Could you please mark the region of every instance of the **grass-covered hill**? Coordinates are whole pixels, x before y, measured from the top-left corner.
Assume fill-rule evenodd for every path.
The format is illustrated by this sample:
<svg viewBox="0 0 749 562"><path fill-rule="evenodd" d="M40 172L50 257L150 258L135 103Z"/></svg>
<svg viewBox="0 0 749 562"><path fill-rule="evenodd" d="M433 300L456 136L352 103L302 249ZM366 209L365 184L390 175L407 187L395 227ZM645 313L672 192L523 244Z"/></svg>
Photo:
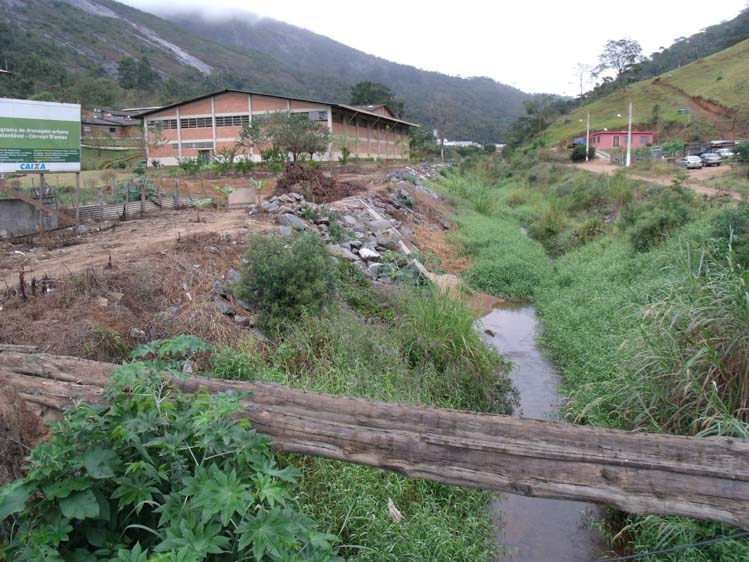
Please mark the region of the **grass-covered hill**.
<svg viewBox="0 0 749 562"><path fill-rule="evenodd" d="M734 46L654 78L637 82L578 108L574 111L557 119L545 134L546 141L554 143L584 134L587 112L591 113L591 125L593 129L626 127L627 105L633 103L634 124L641 127L653 127L664 137L680 137L687 141L715 138L743 138L749 136L749 40L745 40ZM678 109L690 109L689 115L679 113Z"/></svg>
<svg viewBox="0 0 749 562"><path fill-rule="evenodd" d="M354 49L303 29L267 19L257 22L238 20L231 24L192 18L176 24L171 13L169 21L111 0L0 0L0 63L16 73L0 77L0 96L79 102L87 106L151 106L227 87L343 102L348 102L352 85L363 80L383 82L405 101L405 117L431 128L431 103L438 99L450 123L449 137L488 142L500 142L513 120L524 112L522 102L530 95L487 78L459 78L387 61ZM151 64L136 87L118 80L118 63L127 56L139 61L145 57Z"/></svg>

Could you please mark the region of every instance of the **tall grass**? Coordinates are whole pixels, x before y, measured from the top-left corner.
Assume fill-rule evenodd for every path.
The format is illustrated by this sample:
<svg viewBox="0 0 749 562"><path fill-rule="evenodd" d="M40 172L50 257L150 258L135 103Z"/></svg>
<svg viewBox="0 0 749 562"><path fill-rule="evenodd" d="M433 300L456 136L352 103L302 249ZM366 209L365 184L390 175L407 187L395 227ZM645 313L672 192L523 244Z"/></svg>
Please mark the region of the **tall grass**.
<svg viewBox="0 0 749 562"><path fill-rule="evenodd" d="M304 314L283 328L279 345L244 355L235 351L219 354L214 368L218 376L230 378L236 372L250 378L271 380L306 390L392 401L485 411L510 413L513 398L504 360L482 343L473 326L473 318L463 304L427 288L381 293L362 283L352 269L340 277L342 302L321 314ZM297 491L303 510L341 538L342 553L348 560L398 562L405 560L490 562L495 548L488 506L492 494L400 477L371 468L330 461L289 455L284 458L303 473ZM405 517L398 524L387 513L389 497Z"/></svg>

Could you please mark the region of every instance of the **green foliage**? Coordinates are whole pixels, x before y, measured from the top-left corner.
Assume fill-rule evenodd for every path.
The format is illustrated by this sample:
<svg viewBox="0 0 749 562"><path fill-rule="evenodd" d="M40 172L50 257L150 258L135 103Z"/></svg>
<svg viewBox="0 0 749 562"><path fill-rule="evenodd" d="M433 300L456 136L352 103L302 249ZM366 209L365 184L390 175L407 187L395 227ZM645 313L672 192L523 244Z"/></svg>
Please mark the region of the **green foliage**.
<svg viewBox="0 0 749 562"><path fill-rule="evenodd" d="M737 161L744 164L749 163L749 141L745 140L736 144L733 149L734 154Z"/></svg>
<svg viewBox="0 0 749 562"><path fill-rule="evenodd" d="M722 209L711 221L711 237L717 241L717 250L727 249L731 252L736 262L745 268L749 268L749 204L741 201L736 208Z"/></svg>
<svg viewBox="0 0 749 562"><path fill-rule="evenodd" d="M287 160L286 154L282 152L278 146L276 144L271 148L261 151L261 161L269 165L271 171L276 174L281 172Z"/></svg>
<svg viewBox="0 0 749 562"><path fill-rule="evenodd" d="M255 145L271 144L285 154L291 154L293 163L298 161L300 155L305 154L312 158L317 154L327 152L330 141L330 133L327 126L317 121L311 121L307 113L299 113L281 111L272 113L264 119L254 118L252 123L244 127L240 135L240 145L249 148Z"/></svg>
<svg viewBox="0 0 749 562"><path fill-rule="evenodd" d="M178 167L186 173L191 175L195 175L203 168L204 164L199 158L195 157L187 157L183 158L178 158Z"/></svg>
<svg viewBox="0 0 749 562"><path fill-rule="evenodd" d="M676 139L671 139L661 144L664 154L683 154L684 150L684 144L682 140Z"/></svg>
<svg viewBox="0 0 749 562"><path fill-rule="evenodd" d="M595 147L592 146L588 149L587 145L583 144L576 144L570 154L570 159L574 162L581 162L586 161L586 154L587 158L591 159L595 158Z"/></svg>
<svg viewBox="0 0 749 562"><path fill-rule="evenodd" d="M291 240L262 234L250 237L240 284L234 289L239 296L255 303L261 312L261 321L267 328L278 327L279 323L298 319L303 313L318 314L331 303L337 286L336 263L321 240L312 234L304 234Z"/></svg>
<svg viewBox="0 0 749 562"><path fill-rule="evenodd" d="M131 352L131 359L139 361L147 361L160 370L174 370L179 371L184 361L192 361L206 352L216 351L214 346L193 335L180 335L165 339L155 340L139 346Z"/></svg>
<svg viewBox="0 0 749 562"><path fill-rule="evenodd" d="M353 105L377 105L384 104L391 110L396 117L402 117L404 109L404 100L397 97L389 87L381 83L369 81L363 81L355 84L352 88L350 102Z"/></svg>
<svg viewBox="0 0 749 562"><path fill-rule="evenodd" d="M310 519L294 512L287 486L295 481L296 470L277 467L266 439L232 416L242 409L237 395L184 395L172 388L153 372L154 365L133 362L116 370L105 392L109 407L81 405L67 411L63 420L54 425L49 440L34 447L26 477L0 490L0 516L14 520L3 528L7 542L4 553L10 559L33 561L82 560L93 561L202 560L209 561L248 560L336 560L331 535L318 532ZM169 346L162 342L154 348L161 350Z"/></svg>
<svg viewBox="0 0 749 562"><path fill-rule="evenodd" d="M494 144L486 144L483 146L483 150L487 153L491 154L497 152L497 146Z"/></svg>
<svg viewBox="0 0 749 562"><path fill-rule="evenodd" d="M637 251L647 251L669 237L675 230L688 222L693 215L692 210L693 192L685 189L660 188L653 191L654 195L647 200L635 205L630 206L624 216L625 224L631 225L629 237L633 247Z"/></svg>
<svg viewBox="0 0 749 562"><path fill-rule="evenodd" d="M343 145L341 149L341 154L339 158L339 161L343 164L347 164L349 161L351 157L351 151L348 147L348 146Z"/></svg>
<svg viewBox="0 0 749 562"><path fill-rule="evenodd" d="M118 80L121 87L125 89L139 89L149 91L156 87L160 81L160 76L152 67L149 59L145 55L138 61L128 56L120 60L118 64Z"/></svg>

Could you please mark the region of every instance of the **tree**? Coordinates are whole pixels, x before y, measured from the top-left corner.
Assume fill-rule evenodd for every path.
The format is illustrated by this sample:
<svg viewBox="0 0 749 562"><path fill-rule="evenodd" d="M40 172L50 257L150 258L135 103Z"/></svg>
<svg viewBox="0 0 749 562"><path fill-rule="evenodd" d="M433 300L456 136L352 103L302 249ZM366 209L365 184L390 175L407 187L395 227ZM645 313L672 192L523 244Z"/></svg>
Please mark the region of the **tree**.
<svg viewBox="0 0 749 562"><path fill-rule="evenodd" d="M737 143L734 147L734 152L736 156L736 160L741 163L749 163L749 141L744 141Z"/></svg>
<svg viewBox="0 0 749 562"><path fill-rule="evenodd" d="M599 64L595 71L596 75L600 75L608 71L614 72L615 76L615 80L619 80L625 73L629 73L635 66L645 60L642 54L642 49L640 45L637 41L626 38L623 39L607 41L602 52L599 56Z"/></svg>
<svg viewBox="0 0 749 562"><path fill-rule="evenodd" d="M150 91L160 82L160 76L152 67L148 58L145 56L140 59L137 65L137 87L143 90Z"/></svg>
<svg viewBox="0 0 749 562"><path fill-rule="evenodd" d="M122 88L128 89L132 89L136 87L138 83L138 62L133 58L128 56L120 60L118 64L118 80Z"/></svg>
<svg viewBox="0 0 749 562"><path fill-rule="evenodd" d="M434 97L430 106L430 115L435 127L440 148L440 155L441 161L444 161L444 143L449 132L452 126L452 122L450 112L451 109L449 99L442 95Z"/></svg>
<svg viewBox="0 0 749 562"><path fill-rule="evenodd" d="M404 106L404 101L396 97L393 91L387 86L381 83L369 81L362 81L353 86L351 92L351 104L358 105L377 105L384 104L398 117L403 114Z"/></svg>
<svg viewBox="0 0 749 562"><path fill-rule="evenodd" d="M311 157L318 153L324 153L328 148L330 141L330 133L327 127L319 122L310 120L307 113L297 113L280 111L271 114L265 119L253 118L252 125L245 125L240 135L239 146L248 149L255 145L271 144L285 153L291 154L292 160L296 162L300 154L307 154Z"/></svg>
<svg viewBox="0 0 749 562"><path fill-rule="evenodd" d="M592 69L591 65L583 63L577 63L575 67L575 75L577 80L579 84L579 94L580 98L584 98L585 88L589 82L591 77Z"/></svg>

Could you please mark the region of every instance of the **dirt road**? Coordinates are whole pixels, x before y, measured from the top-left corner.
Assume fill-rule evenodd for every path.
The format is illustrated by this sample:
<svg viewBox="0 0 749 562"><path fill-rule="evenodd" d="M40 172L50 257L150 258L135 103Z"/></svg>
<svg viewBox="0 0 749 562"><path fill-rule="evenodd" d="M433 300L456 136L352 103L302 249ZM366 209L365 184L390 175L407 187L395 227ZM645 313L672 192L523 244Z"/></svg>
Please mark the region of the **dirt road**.
<svg viewBox="0 0 749 562"><path fill-rule="evenodd" d="M731 172L730 166L720 166L703 168L688 171L685 185L696 192L710 197L728 195L737 200L742 200L742 195L736 192L720 190L706 185L705 181ZM611 176L623 168L611 164L604 158L595 158L589 162L572 164L577 168L596 173L601 173ZM647 175L645 171L641 173L627 173L628 177L639 180L666 186L673 185L674 175Z"/></svg>

